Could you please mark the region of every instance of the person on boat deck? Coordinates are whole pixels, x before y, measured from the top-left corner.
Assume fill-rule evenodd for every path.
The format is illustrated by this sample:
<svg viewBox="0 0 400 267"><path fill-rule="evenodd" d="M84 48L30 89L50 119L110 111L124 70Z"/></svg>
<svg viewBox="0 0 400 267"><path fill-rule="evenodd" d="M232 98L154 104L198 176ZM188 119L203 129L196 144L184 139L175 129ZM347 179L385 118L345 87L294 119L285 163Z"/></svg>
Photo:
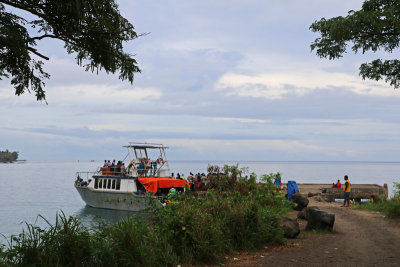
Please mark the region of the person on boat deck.
<svg viewBox="0 0 400 267"><path fill-rule="evenodd" d="M126 171L124 162L121 161L121 167L120 165L121 170L121 174L125 175Z"/></svg>
<svg viewBox="0 0 400 267"><path fill-rule="evenodd" d="M83 181L82 177L80 180L80 186L87 186L87 182L85 181Z"/></svg>
<svg viewBox="0 0 400 267"><path fill-rule="evenodd" d="M122 161L118 161L117 165L116 166L116 172L120 174L122 171L121 167L122 169Z"/></svg>
<svg viewBox="0 0 400 267"><path fill-rule="evenodd" d="M171 174L172 179L173 178L175 178L174 175L173 171Z"/></svg>
<svg viewBox="0 0 400 267"><path fill-rule="evenodd" d="M152 169L157 170L157 161L151 161L151 165Z"/></svg>
<svg viewBox="0 0 400 267"><path fill-rule="evenodd" d="M114 159L110 167L110 172L111 170L112 175L115 175L116 169L116 164Z"/></svg>
<svg viewBox="0 0 400 267"><path fill-rule="evenodd" d="M111 164L110 160L108 160L107 165L107 167L111 167L112 164Z"/></svg>
<svg viewBox="0 0 400 267"><path fill-rule="evenodd" d="M108 167L107 159L106 161L105 159L103 167Z"/></svg>
<svg viewBox="0 0 400 267"><path fill-rule="evenodd" d="M199 172L195 177L195 181L194 179L195 184L195 188L196 190L200 190L201 186L201 177Z"/></svg>
<svg viewBox="0 0 400 267"><path fill-rule="evenodd" d="M193 174L191 171L188 177L187 176L187 180L189 183L193 183L193 178L194 180Z"/></svg>
<svg viewBox="0 0 400 267"><path fill-rule="evenodd" d="M209 184L209 178L207 175L206 178L204 182L205 186L208 186Z"/></svg>
<svg viewBox="0 0 400 267"><path fill-rule="evenodd" d="M188 181L190 185L190 189L193 190L194 190L194 177L192 172L191 171L188 177L187 176L187 181Z"/></svg>
<svg viewBox="0 0 400 267"><path fill-rule="evenodd" d="M203 172L201 175L201 181L202 185L206 185L207 178L205 174Z"/></svg>
<svg viewBox="0 0 400 267"><path fill-rule="evenodd" d="M182 180L185 180L184 174L181 174L179 178Z"/></svg>
<svg viewBox="0 0 400 267"><path fill-rule="evenodd" d="M180 175L181 174L177 173L176 179L180 179Z"/></svg>

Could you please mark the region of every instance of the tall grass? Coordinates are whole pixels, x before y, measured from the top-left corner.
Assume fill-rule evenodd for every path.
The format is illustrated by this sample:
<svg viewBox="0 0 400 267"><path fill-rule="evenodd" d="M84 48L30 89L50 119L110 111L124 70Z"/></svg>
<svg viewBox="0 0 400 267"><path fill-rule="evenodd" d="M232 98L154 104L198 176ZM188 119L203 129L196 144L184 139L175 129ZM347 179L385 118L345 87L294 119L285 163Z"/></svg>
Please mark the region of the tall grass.
<svg viewBox="0 0 400 267"><path fill-rule="evenodd" d="M72 216L67 218L64 213L57 215L54 225L48 223L49 228L43 228L30 224L26 224L26 228L17 236L12 236L8 244L8 249L2 252L0 262L7 265L18 266L62 266L71 265L73 266L84 265L90 261L92 249L91 234L86 228L82 227L79 221Z"/></svg>
<svg viewBox="0 0 400 267"><path fill-rule="evenodd" d="M394 183L394 194L392 198L388 199L384 197L379 197L377 202L371 203L357 205L357 208L382 212L385 216L389 218L400 219L400 184L398 183Z"/></svg>
<svg viewBox="0 0 400 267"><path fill-rule="evenodd" d="M266 244L280 244L284 242L283 233L279 225L279 216L286 212L288 204L282 195L276 192L272 184L271 176L264 176L262 186L256 184L256 175L242 176L242 170L233 165L213 174L213 188L200 198L189 193L180 196L165 208L155 210L154 216L149 220L140 220L134 217L119 222L113 225L100 225L96 227L86 228L74 217L66 217L63 213L58 215L55 223L43 228L28 224L22 233L11 238L7 247L0 248L0 265L11 266L175 266L179 264L197 264L214 263L229 252L246 249L250 250Z"/></svg>

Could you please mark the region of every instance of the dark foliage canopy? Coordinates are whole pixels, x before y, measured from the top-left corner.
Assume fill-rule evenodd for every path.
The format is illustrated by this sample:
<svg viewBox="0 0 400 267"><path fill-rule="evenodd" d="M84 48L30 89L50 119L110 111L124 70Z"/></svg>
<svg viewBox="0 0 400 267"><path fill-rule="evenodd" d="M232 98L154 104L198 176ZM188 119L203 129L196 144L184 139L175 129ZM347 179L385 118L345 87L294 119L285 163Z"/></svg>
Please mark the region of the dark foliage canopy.
<svg viewBox="0 0 400 267"><path fill-rule="evenodd" d="M77 64L92 72L103 69L108 73L118 72L121 80L128 80L132 83L134 79L134 74L140 71L136 61L131 54L126 53L123 49L124 43L138 37L132 24L119 13L118 6L113 0L0 0L0 78L10 78L17 96L27 91L35 93L37 100L45 100L44 81L51 76L43 70L43 60L49 59L44 53L37 48L38 43L47 39L57 39L63 42L67 53L76 55ZM24 18L20 14L27 14Z"/></svg>
<svg viewBox="0 0 400 267"><path fill-rule="evenodd" d="M11 152L7 150L3 151L0 151L0 162L4 163L5 162L12 162L18 159L18 152Z"/></svg>
<svg viewBox="0 0 400 267"><path fill-rule="evenodd" d="M322 18L322 19L313 23L309 28L314 32L318 32L322 35L311 44L311 50L316 50L316 54L322 58L327 58L331 59L340 58L346 51L348 43L352 43L351 49L356 53L361 51L363 54L368 51L376 52L382 50L389 53L393 53L399 46L400 38L400 0L365 0L360 11L349 11L346 17L336 17L329 19ZM364 63L359 67L360 75L363 79L384 80L396 88L400 88L400 61L397 59L385 60L377 59L370 62Z"/></svg>

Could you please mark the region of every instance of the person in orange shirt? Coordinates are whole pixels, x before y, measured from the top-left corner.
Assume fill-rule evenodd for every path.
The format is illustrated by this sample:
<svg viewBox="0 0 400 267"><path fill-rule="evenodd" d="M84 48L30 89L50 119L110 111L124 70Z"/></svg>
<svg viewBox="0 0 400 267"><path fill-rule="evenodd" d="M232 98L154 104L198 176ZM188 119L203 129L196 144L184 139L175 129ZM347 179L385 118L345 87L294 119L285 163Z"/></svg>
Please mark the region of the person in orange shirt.
<svg viewBox="0 0 400 267"><path fill-rule="evenodd" d="M344 178L345 182L344 187L344 202L342 206L343 207L349 207L350 203L350 196L351 188L351 184L349 180L347 175L345 175ZM347 206L346 204L347 202Z"/></svg>

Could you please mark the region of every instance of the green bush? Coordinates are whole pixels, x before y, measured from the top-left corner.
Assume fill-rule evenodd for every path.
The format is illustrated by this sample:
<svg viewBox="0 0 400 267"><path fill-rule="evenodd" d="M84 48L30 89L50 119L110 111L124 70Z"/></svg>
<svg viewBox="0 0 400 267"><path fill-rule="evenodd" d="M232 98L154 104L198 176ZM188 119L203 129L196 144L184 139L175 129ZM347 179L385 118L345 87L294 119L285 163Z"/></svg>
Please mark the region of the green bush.
<svg viewBox="0 0 400 267"><path fill-rule="evenodd" d="M281 193L276 191L272 183L272 176L268 175L262 178L262 184L258 184L256 175L243 176L243 170L239 170L237 166L231 167L225 166L222 172L217 172L210 176L214 187L201 197L186 193L163 209L156 209L153 217L146 221L132 218L118 222L114 225L106 225L100 224L96 227L85 228L73 217L66 218L64 214L58 215L55 224L45 229L27 224L27 230L12 238L7 248L0 248L0 264L9 266L171 266L182 264L197 264L214 263L228 253L238 250L251 250L266 244L281 244L285 241L279 223L280 215L286 213L289 205Z"/></svg>
<svg viewBox="0 0 400 267"><path fill-rule="evenodd" d="M390 218L395 218L400 219L400 199L394 199L387 201L385 209L385 215Z"/></svg>
<svg viewBox="0 0 400 267"><path fill-rule="evenodd" d="M377 211L382 212L386 217L391 218L400 219L400 184L398 183L394 183L394 194L392 198L390 199L386 199L386 197L382 196L378 198L379 200L374 203L370 203L358 205L356 206L360 209L363 209Z"/></svg>

